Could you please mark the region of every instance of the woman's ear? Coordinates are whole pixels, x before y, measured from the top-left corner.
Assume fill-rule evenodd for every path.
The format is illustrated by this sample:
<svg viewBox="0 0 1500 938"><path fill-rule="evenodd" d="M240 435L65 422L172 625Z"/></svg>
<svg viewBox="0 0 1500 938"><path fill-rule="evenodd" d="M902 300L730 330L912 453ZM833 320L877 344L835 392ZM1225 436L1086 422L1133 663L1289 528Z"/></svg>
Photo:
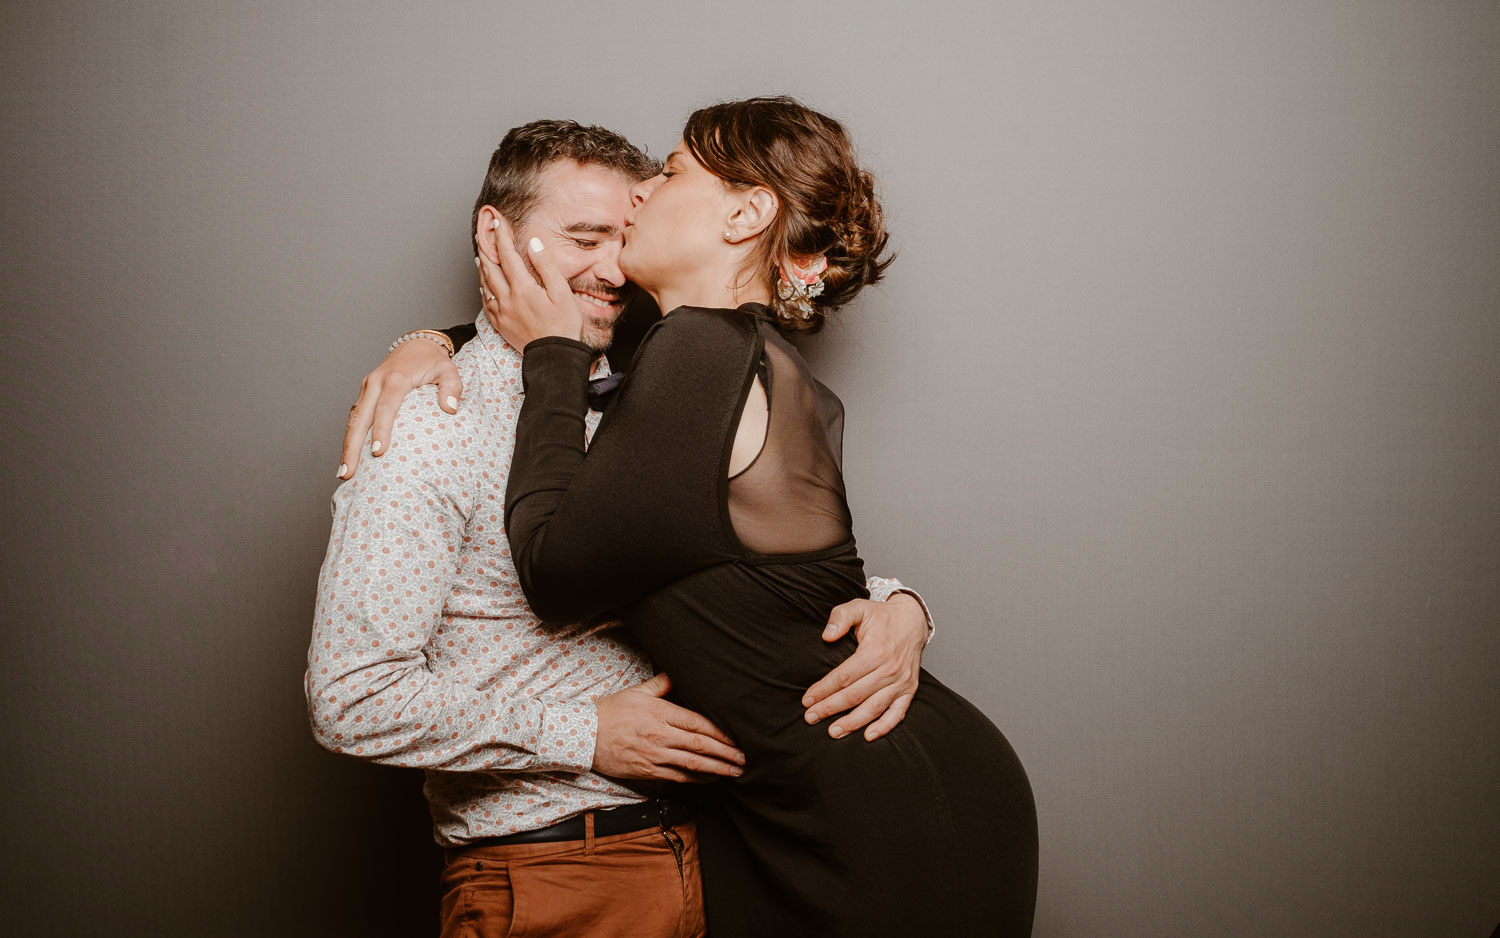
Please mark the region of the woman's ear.
<svg viewBox="0 0 1500 938"><path fill-rule="evenodd" d="M734 236L728 240L737 242L754 237L767 228L774 219L779 209L779 204L774 193L764 186L755 186L738 194L738 205L729 217L726 232Z"/></svg>
<svg viewBox="0 0 1500 938"><path fill-rule="evenodd" d="M481 207L477 215L475 237L478 250L492 263L499 265L499 259L495 245L495 238L499 224L500 214L494 207L487 205Z"/></svg>

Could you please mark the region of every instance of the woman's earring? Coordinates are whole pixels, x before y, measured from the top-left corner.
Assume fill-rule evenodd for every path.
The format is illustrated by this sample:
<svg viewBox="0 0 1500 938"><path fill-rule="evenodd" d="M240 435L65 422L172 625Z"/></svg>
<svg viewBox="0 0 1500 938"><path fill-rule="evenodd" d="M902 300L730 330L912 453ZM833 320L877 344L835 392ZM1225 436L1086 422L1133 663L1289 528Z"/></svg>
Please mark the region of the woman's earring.
<svg viewBox="0 0 1500 938"><path fill-rule="evenodd" d="M727 243L732 240L732 236L730 231L726 230L723 234L724 239Z"/></svg>

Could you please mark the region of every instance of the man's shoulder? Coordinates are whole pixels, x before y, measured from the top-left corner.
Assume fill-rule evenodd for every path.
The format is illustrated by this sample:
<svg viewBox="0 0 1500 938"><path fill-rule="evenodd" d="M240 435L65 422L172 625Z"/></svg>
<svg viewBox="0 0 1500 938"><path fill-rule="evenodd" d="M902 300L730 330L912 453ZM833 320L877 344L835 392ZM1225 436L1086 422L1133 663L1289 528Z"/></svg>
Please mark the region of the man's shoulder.
<svg viewBox="0 0 1500 938"><path fill-rule="evenodd" d="M393 463L419 473L435 471L447 476L464 464L483 457L493 442L492 421L485 420L482 411L488 377L465 347L455 357L464 391L456 413L449 413L439 405L437 385L429 384L413 389L406 394L394 418L387 453L376 461Z"/></svg>
<svg viewBox="0 0 1500 938"><path fill-rule="evenodd" d="M468 435L474 429L474 422L461 401L457 414L449 414L438 405L438 385L428 384L410 390L403 399L395 416L393 426L393 438L399 438L399 434L420 432L425 435L440 435L445 438L454 438ZM460 371L464 384L466 399L472 390L469 377Z"/></svg>
<svg viewBox="0 0 1500 938"><path fill-rule="evenodd" d="M437 384L422 385L407 392L396 415L394 429L421 429L423 433L467 436L484 429L486 424L478 412L486 391L497 385L497 375L477 342L471 341L456 353L453 360L463 386L463 394L456 414L450 414L439 406Z"/></svg>
<svg viewBox="0 0 1500 938"><path fill-rule="evenodd" d="M476 338L466 343L455 355L453 360L463 382L465 399L493 398L502 393L521 386L522 355L508 345L486 323Z"/></svg>

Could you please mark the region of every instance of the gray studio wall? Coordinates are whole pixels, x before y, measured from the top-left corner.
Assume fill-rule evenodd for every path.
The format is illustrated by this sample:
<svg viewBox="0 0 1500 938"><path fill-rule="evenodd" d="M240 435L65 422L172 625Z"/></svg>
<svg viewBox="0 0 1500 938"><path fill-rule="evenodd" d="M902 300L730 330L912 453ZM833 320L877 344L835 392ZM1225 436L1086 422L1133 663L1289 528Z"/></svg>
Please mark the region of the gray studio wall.
<svg viewBox="0 0 1500 938"><path fill-rule="evenodd" d="M416 777L323 754L308 736L299 684L343 418L359 379L397 332L474 315L466 217L489 151L507 126L538 116L571 116L616 127L664 155L689 109L720 97L790 91L849 121L881 178L900 259L886 283L809 348L816 365L849 404L849 481L870 566L922 587L941 622L929 667L982 706L1009 735L1032 773L1042 826L1038 936L1486 936L1500 918L1500 421L1500 4L1484 2L759 3L740 11L694 3L10 3L0 6L3 72L4 442L3 911L9 935L410 935L435 924L434 857Z"/></svg>

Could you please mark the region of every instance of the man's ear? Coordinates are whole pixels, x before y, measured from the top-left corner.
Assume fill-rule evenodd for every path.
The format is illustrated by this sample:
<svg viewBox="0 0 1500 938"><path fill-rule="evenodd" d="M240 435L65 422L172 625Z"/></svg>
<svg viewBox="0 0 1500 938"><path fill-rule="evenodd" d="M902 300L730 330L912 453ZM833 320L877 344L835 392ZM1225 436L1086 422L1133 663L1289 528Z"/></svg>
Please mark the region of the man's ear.
<svg viewBox="0 0 1500 938"><path fill-rule="evenodd" d="M774 219L779 209L779 204L775 195L767 187L755 186L739 194L738 204L728 219L729 225L727 230L732 231L736 242L756 236L768 227Z"/></svg>
<svg viewBox="0 0 1500 938"><path fill-rule="evenodd" d="M478 249L490 262L499 265L499 260L495 247L496 227L501 214L492 206L486 205L481 207L477 215L475 236Z"/></svg>

